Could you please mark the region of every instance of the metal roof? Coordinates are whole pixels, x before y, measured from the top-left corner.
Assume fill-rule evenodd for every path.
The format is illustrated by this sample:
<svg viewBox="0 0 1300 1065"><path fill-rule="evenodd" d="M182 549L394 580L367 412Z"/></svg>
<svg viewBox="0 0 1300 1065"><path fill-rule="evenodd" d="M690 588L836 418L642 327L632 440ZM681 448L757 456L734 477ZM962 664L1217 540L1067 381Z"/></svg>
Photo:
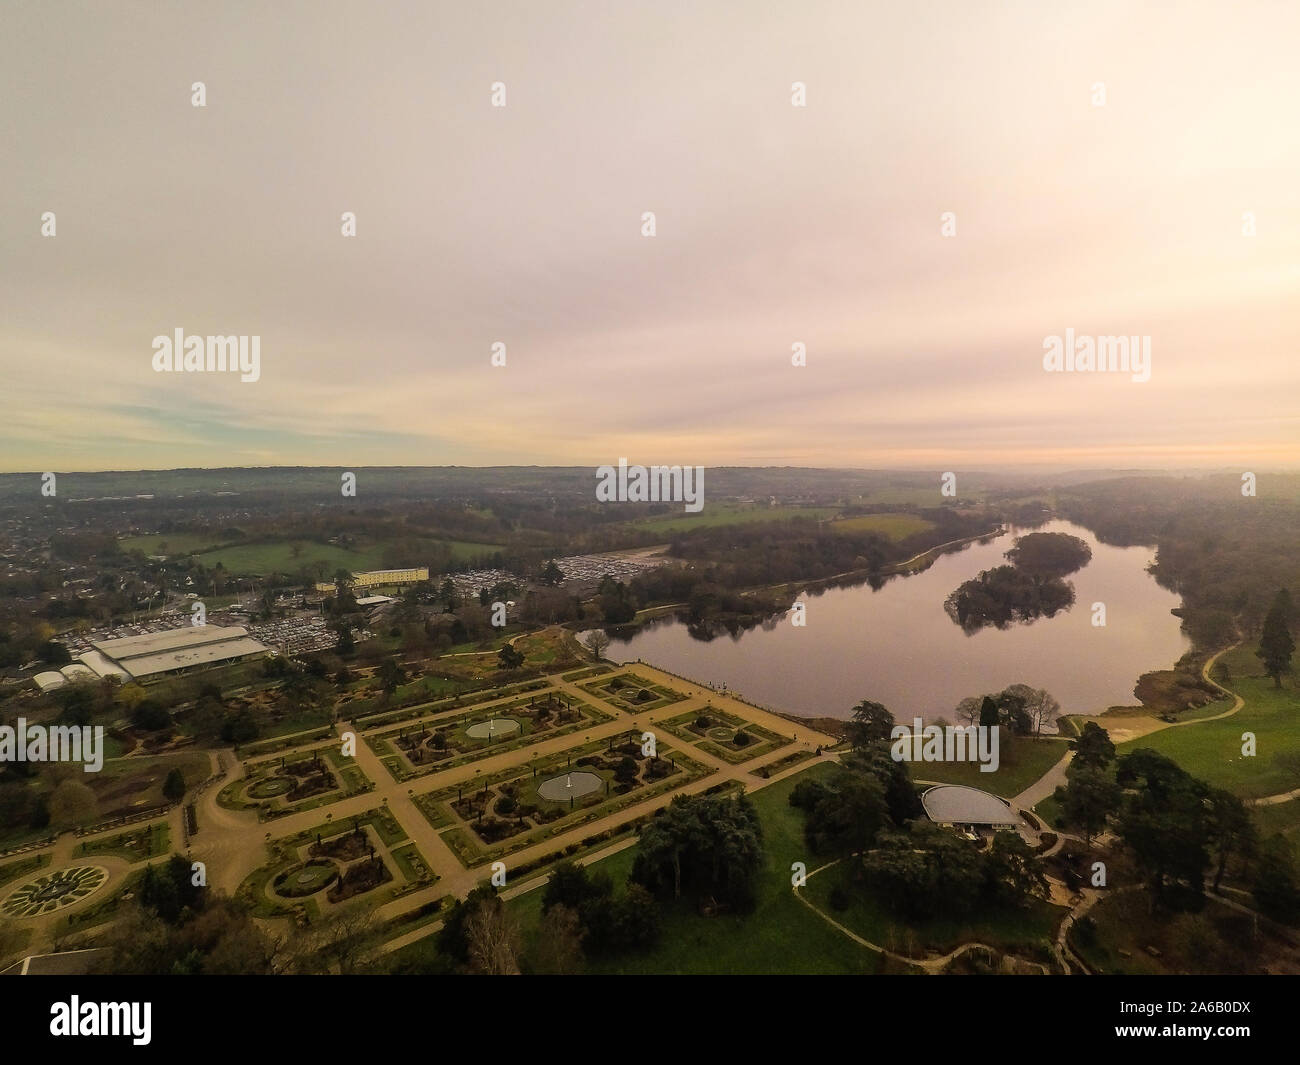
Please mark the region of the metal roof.
<svg viewBox="0 0 1300 1065"><path fill-rule="evenodd" d="M926 814L934 822L944 824L1020 825L1021 819L1003 800L987 792L968 787L955 785L940 785L927 789L922 796L922 804Z"/></svg>

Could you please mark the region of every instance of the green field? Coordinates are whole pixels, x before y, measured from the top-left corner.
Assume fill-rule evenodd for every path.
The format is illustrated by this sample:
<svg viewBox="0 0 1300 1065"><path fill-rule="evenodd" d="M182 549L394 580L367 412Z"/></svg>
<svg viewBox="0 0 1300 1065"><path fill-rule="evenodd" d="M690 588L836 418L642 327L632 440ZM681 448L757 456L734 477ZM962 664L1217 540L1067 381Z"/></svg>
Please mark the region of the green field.
<svg viewBox="0 0 1300 1065"><path fill-rule="evenodd" d="M900 541L912 535L935 528L932 522L914 515L901 513L889 513L856 516L835 521L829 528L840 533L854 533L875 532L885 536L894 541Z"/></svg>
<svg viewBox="0 0 1300 1065"><path fill-rule="evenodd" d="M752 799L762 820L766 859L760 882L756 912L746 915L699 916L691 905L665 906L661 944L646 955L591 961L589 972L603 974L644 973L716 974L875 973L881 956L844 937L795 898L791 886L791 864L797 860L816 865L803 840L803 815L786 801L795 783L810 774L837 772L836 766L824 763L753 793ZM508 903L521 924L527 941L535 933L541 910L542 890L534 890ZM632 846L593 866L609 874L620 888L631 869L636 850Z"/></svg>
<svg viewBox="0 0 1300 1065"><path fill-rule="evenodd" d="M1240 647L1221 658L1227 665L1232 679L1224 684L1242 696L1246 705L1231 717L1165 729L1117 746L1121 754L1140 748L1150 748L1172 759L1193 776L1245 798L1256 798L1284 792L1300 787L1300 703L1300 694L1292 677L1281 690L1274 688L1273 681L1260 673L1254 645ZM1242 755L1243 733L1254 733L1257 753L1252 757Z"/></svg>
<svg viewBox="0 0 1300 1065"><path fill-rule="evenodd" d="M721 503L707 505L697 514L678 513L650 518L636 523L639 528L670 534L697 529L737 524L780 521L798 518L821 520L832 518L840 512L838 507L802 507L782 506L772 507L754 504Z"/></svg>
<svg viewBox="0 0 1300 1065"><path fill-rule="evenodd" d="M822 911L866 940L911 958L919 958L926 948L946 953L967 942L981 942L1000 950L1029 954L1034 960L1048 962L1051 958L1051 943L1056 928L1067 910L1037 899L1025 909L1010 908L960 917L942 917L927 921L910 920L894 914L861 887L850 884L843 887L850 904L841 912L830 906L830 896L836 887L844 884L845 875L840 866L834 866L809 879L806 889L807 898Z"/></svg>
<svg viewBox="0 0 1300 1065"><path fill-rule="evenodd" d="M163 534L122 539L119 544L125 551L140 550L148 554L193 555L208 568L220 563L228 572L261 575L272 573L295 573L303 568L319 564L325 567L324 580L330 579L337 570L361 571L387 568L385 554L389 545L383 542L352 549L306 540L268 540L220 546L214 537L191 534ZM492 555L502 549L500 545L451 540L423 540L430 552L445 548L450 549L452 561L465 561ZM414 559L406 563L413 566L422 564L421 560Z"/></svg>
<svg viewBox="0 0 1300 1065"><path fill-rule="evenodd" d="M981 772L978 763L921 762L912 765L914 779L967 786L987 791L1000 797L1010 799L1022 792L1040 778L1067 753L1067 741L1056 738L1017 738L1009 744L1000 744L998 770L987 773Z"/></svg>
<svg viewBox="0 0 1300 1065"><path fill-rule="evenodd" d="M1282 803L1253 807L1251 813L1261 839L1266 839L1279 832L1285 837L1290 845L1295 860L1300 866L1300 799Z"/></svg>

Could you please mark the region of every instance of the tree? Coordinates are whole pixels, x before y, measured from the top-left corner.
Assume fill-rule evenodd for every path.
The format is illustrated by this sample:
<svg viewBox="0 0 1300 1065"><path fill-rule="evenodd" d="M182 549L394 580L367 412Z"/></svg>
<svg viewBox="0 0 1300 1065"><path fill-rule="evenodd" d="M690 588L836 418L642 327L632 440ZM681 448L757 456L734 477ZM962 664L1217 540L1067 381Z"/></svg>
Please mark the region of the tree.
<svg viewBox="0 0 1300 1065"><path fill-rule="evenodd" d="M1229 859L1235 855L1249 856L1256 848L1258 840L1254 822L1245 804L1235 795L1223 789L1212 789L1209 794L1208 827L1210 844L1216 860L1213 890L1218 893Z"/></svg>
<svg viewBox="0 0 1300 1065"><path fill-rule="evenodd" d="M552 587L557 586L564 580L564 576L554 559L550 559L543 568L538 577L539 583Z"/></svg>
<svg viewBox="0 0 1300 1065"><path fill-rule="evenodd" d="M1071 765L1081 767L1102 768L1111 764L1115 757L1115 748L1107 731L1091 720L1084 724L1080 737L1069 744L1075 752Z"/></svg>
<svg viewBox="0 0 1300 1065"><path fill-rule="evenodd" d="M737 799L708 796L678 796L642 830L630 878L658 897L678 898L687 892L701 898L708 897L743 910L753 906L758 875L763 862L762 829L753 804L744 795Z"/></svg>
<svg viewBox="0 0 1300 1065"><path fill-rule="evenodd" d="M535 973L553 975L569 975L581 972L585 963L582 941L583 931L578 913L566 905L557 904L545 910L539 922L535 938L527 959L529 969Z"/></svg>
<svg viewBox="0 0 1300 1065"><path fill-rule="evenodd" d="M895 826L901 826L922 815L922 807L908 762L894 760L887 747L881 745L848 752L841 760L842 766L850 772L872 776L882 784L889 817Z"/></svg>
<svg viewBox="0 0 1300 1065"><path fill-rule="evenodd" d="M954 710L954 715L957 720L965 722L967 726L978 725L983 702L983 698L979 696L969 696L964 698L959 702Z"/></svg>
<svg viewBox="0 0 1300 1065"><path fill-rule="evenodd" d="M1061 710L1060 704L1049 692L1023 684L1014 684L1005 689L1003 695L1017 699L1022 709L1033 729L1035 736L1040 736L1043 726L1049 726L1055 721Z"/></svg>
<svg viewBox="0 0 1300 1065"><path fill-rule="evenodd" d="M845 728L846 735L855 750L878 744L889 743L895 720L891 712L881 704L865 699L855 706L850 719Z"/></svg>
<svg viewBox="0 0 1300 1065"><path fill-rule="evenodd" d="M948 830L923 819L911 823L907 832L882 833L875 848L864 857L862 867L867 883L882 899L889 908L910 918L926 919L940 915L971 913L985 893L988 875L980 852L968 842Z"/></svg>
<svg viewBox="0 0 1300 1065"><path fill-rule="evenodd" d="M544 913L554 906L564 906L577 913L591 899L610 897L614 891L612 881L606 873L592 871L569 859L564 859L554 866L542 896L542 908Z"/></svg>
<svg viewBox="0 0 1300 1065"><path fill-rule="evenodd" d="M466 920L465 930L468 947L469 972L490 975L518 975L520 971L518 961L521 939L518 923L499 897L479 901Z"/></svg>
<svg viewBox="0 0 1300 1065"><path fill-rule="evenodd" d="M1259 649L1255 653L1263 663L1265 671L1274 680L1275 688L1281 688L1281 675L1291 672L1291 658L1296 645L1288 627L1288 617L1290 610L1290 595L1285 589L1280 589L1264 620Z"/></svg>
<svg viewBox="0 0 1300 1065"><path fill-rule="evenodd" d="M591 652L597 662L601 661L606 650L610 646L611 639L603 629L595 629L588 633L584 639L584 644Z"/></svg>
<svg viewBox="0 0 1300 1065"><path fill-rule="evenodd" d="M315 921L297 934L291 944L292 966L297 972L320 974L327 973L354 974L363 969L371 954L382 939L382 930L373 907L365 903L357 903L334 911L326 917Z"/></svg>
<svg viewBox="0 0 1300 1065"><path fill-rule="evenodd" d="M1079 762L1077 756L1066 769L1067 785L1057 788L1054 796L1060 805L1066 823L1082 831L1086 842L1090 844L1093 836L1105 829L1109 819L1119 808L1121 790L1115 781L1113 771L1108 767Z"/></svg>
<svg viewBox="0 0 1300 1065"><path fill-rule="evenodd" d="M436 946L439 953L460 964L467 964L469 960L468 920L480 902L497 899L497 888L487 882L472 889L466 899L456 901L436 935Z"/></svg>
<svg viewBox="0 0 1300 1065"><path fill-rule="evenodd" d="M186 783L182 770L178 767L170 770L163 783L162 792L163 796L170 801L175 802L183 798L186 791Z"/></svg>
<svg viewBox="0 0 1300 1065"><path fill-rule="evenodd" d="M38 649L37 653L43 662L55 666L60 666L68 664L72 661L71 654L63 644L55 640L51 639L42 644Z"/></svg>
<svg viewBox="0 0 1300 1065"><path fill-rule="evenodd" d="M381 684L385 699L389 699L406 679L405 672L397 662L390 658L383 661L375 672Z"/></svg>
<svg viewBox="0 0 1300 1065"><path fill-rule="evenodd" d="M862 774L846 774L829 787L808 813L805 825L805 836L814 851L823 852L827 850L859 854L873 845L880 831L890 824L884 787L878 777Z"/></svg>
<svg viewBox="0 0 1300 1065"><path fill-rule="evenodd" d="M661 932L661 918L658 905L652 894L641 884L630 881L622 895L595 900L584 905L580 914L585 930L584 944L592 954L608 955L649 950L658 942Z"/></svg>
<svg viewBox="0 0 1300 1065"><path fill-rule="evenodd" d="M526 656L508 643L502 645L498 653L499 665L502 670L509 671L520 668L524 663Z"/></svg>
<svg viewBox="0 0 1300 1065"><path fill-rule="evenodd" d="M1049 883L1032 847L1016 833L999 832L995 835L985 858L986 889L988 901L996 905L1026 906L1034 899L1047 899L1050 894Z"/></svg>
<svg viewBox="0 0 1300 1065"><path fill-rule="evenodd" d="M1158 903L1174 910L1199 907L1204 891L1204 871L1209 861L1208 788L1201 782L1191 777L1174 762L1152 750L1141 748L1117 759L1117 783L1126 790L1116 832L1147 872L1153 906Z"/></svg>
<svg viewBox="0 0 1300 1065"><path fill-rule="evenodd" d="M1276 920L1292 924L1300 914L1300 891L1290 845L1285 836L1276 833L1260 846L1252 877L1251 891L1262 913Z"/></svg>
<svg viewBox="0 0 1300 1065"><path fill-rule="evenodd" d="M49 798L50 825L59 831L83 826L92 822L97 817L97 800L94 792L89 786L73 778L65 779L55 787Z"/></svg>

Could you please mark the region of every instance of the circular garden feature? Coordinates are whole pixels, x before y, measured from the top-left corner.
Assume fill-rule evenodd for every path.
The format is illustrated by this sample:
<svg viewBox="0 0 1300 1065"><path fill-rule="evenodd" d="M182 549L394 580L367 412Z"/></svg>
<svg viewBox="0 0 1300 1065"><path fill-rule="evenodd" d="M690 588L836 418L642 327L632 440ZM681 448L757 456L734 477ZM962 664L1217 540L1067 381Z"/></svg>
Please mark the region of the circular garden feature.
<svg viewBox="0 0 1300 1065"><path fill-rule="evenodd" d="M505 718L494 718L488 721L480 722L466 727L466 736L475 739L483 739L496 738L514 734L520 731L521 725L517 720Z"/></svg>
<svg viewBox="0 0 1300 1065"><path fill-rule="evenodd" d="M293 788L295 782L290 778L279 776L271 776L254 782L248 786L247 793L251 798L264 799L275 797L284 794Z"/></svg>
<svg viewBox="0 0 1300 1065"><path fill-rule="evenodd" d="M276 894L286 898L299 898L314 894L328 886L338 878L338 868L334 862L327 859L314 859L286 870L276 877L272 885L273 890Z"/></svg>
<svg viewBox="0 0 1300 1065"><path fill-rule="evenodd" d="M8 895L0 906L0 912L9 917L33 917L54 912L89 897L107 882L109 872L101 866L79 866L48 873L22 885Z"/></svg>
<svg viewBox="0 0 1300 1065"><path fill-rule="evenodd" d="M605 784L604 779L595 773L579 771L557 775L542 782L537 789L539 797L552 801L562 801L587 795L603 788Z"/></svg>

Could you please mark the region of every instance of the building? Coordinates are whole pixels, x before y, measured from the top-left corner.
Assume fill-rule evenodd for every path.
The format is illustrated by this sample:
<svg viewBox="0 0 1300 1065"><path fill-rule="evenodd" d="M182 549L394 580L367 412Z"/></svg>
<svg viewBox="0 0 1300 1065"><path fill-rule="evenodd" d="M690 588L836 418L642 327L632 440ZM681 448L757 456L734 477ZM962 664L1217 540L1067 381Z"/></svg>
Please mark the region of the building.
<svg viewBox="0 0 1300 1065"><path fill-rule="evenodd" d="M1022 826L1022 819L1005 801L987 792L969 787L954 785L939 785L928 788L922 795L921 800L924 811L931 821L944 826L968 832L983 830L1019 830Z"/></svg>
<svg viewBox="0 0 1300 1065"><path fill-rule="evenodd" d="M263 657L269 649L240 626L187 625L160 632L92 642L91 648L59 671L47 671L36 675L34 679L41 691L49 691L71 682L115 676L122 682L133 681L145 683L188 671Z"/></svg>
<svg viewBox="0 0 1300 1065"><path fill-rule="evenodd" d="M427 567L410 567L404 568L359 572L351 574L353 589L385 587L398 587L429 581L429 572ZM315 586L317 591L331 592L335 590L334 583L319 583Z"/></svg>
<svg viewBox="0 0 1300 1065"><path fill-rule="evenodd" d="M162 632L102 641L91 644L94 652L98 652L119 672L136 681L146 681L195 669L264 657L268 652L266 645L255 639L241 626L190 625ZM87 662L90 651L79 659L93 668L93 662Z"/></svg>

